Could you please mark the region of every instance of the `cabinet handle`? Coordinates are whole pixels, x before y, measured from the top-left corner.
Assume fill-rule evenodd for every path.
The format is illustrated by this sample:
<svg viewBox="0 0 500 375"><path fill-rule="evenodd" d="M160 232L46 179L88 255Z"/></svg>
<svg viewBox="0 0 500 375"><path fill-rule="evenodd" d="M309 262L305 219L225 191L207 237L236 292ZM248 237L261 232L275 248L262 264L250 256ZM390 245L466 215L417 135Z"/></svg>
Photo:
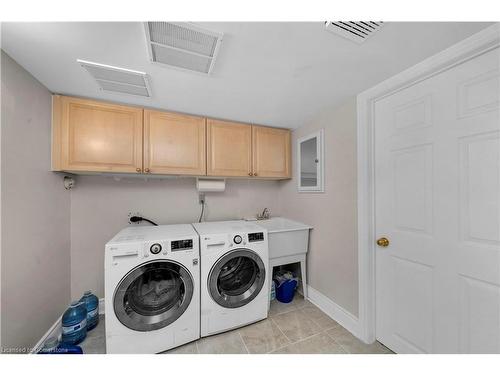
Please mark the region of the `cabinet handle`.
<svg viewBox="0 0 500 375"><path fill-rule="evenodd" d="M140 173L141 172L141 168L136 168L136 172Z"/></svg>
<svg viewBox="0 0 500 375"><path fill-rule="evenodd" d="M252 174L255 176L257 176L257 173Z"/></svg>
<svg viewBox="0 0 500 375"><path fill-rule="evenodd" d="M145 171L146 173L150 173L150 169L149 168L145 168Z"/></svg>
<svg viewBox="0 0 500 375"><path fill-rule="evenodd" d="M254 175L250 172L247 174L250 176Z"/></svg>

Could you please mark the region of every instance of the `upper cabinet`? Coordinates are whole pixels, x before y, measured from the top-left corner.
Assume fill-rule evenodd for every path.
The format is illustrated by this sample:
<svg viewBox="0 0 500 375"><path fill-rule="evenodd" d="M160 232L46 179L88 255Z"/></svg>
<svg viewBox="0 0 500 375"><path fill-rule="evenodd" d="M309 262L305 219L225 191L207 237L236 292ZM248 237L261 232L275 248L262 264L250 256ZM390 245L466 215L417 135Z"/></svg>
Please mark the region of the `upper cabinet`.
<svg viewBox="0 0 500 375"><path fill-rule="evenodd" d="M207 175L212 176L252 176L252 133L250 125L209 119L207 121Z"/></svg>
<svg viewBox="0 0 500 375"><path fill-rule="evenodd" d="M291 174L290 135L290 130L222 121L208 119L207 124L207 175L214 176L228 176L272 178L289 178Z"/></svg>
<svg viewBox="0 0 500 375"><path fill-rule="evenodd" d="M197 175L206 175L206 154L205 145L206 131L205 118L191 116L172 113L149 110L144 110L144 172L154 174Z"/></svg>
<svg viewBox="0 0 500 375"><path fill-rule="evenodd" d="M142 171L142 133L143 129L142 124L143 109L111 104L96 101L60 96L53 96L53 126L52 169L57 170L103 172L125 172L136 173Z"/></svg>
<svg viewBox="0 0 500 375"><path fill-rule="evenodd" d="M52 170L78 173L89 172L132 173L166 175L179 175L231 177L250 177L278 179L290 178L290 130L280 129L211 119L175 113L145 109L90 100L54 95L53 100L52 163Z"/></svg>
<svg viewBox="0 0 500 375"><path fill-rule="evenodd" d="M291 164L290 149L290 131L286 129L282 129L259 126L252 126L252 144L253 166L253 175L258 177L277 178L285 178L290 177Z"/></svg>

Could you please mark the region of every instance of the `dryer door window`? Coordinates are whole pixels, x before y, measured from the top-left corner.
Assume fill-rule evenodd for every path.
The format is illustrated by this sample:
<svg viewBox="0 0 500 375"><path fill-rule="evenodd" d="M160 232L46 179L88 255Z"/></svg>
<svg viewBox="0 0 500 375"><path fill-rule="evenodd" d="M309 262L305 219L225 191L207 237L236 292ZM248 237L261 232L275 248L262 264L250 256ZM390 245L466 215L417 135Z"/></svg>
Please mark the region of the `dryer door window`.
<svg viewBox="0 0 500 375"><path fill-rule="evenodd" d="M265 283L265 267L261 258L253 251L246 249L236 249L221 257L212 268L209 277L209 291L211 296L215 302L224 307L231 308L236 308L246 305L258 295Z"/></svg>
<svg viewBox="0 0 500 375"><path fill-rule="evenodd" d="M130 329L138 331L151 331L163 328L171 324L181 316L190 304L194 290L193 280L188 270L176 262L163 260L150 262L142 265L133 270L123 278L115 291L114 300L114 311L120 322Z"/></svg>

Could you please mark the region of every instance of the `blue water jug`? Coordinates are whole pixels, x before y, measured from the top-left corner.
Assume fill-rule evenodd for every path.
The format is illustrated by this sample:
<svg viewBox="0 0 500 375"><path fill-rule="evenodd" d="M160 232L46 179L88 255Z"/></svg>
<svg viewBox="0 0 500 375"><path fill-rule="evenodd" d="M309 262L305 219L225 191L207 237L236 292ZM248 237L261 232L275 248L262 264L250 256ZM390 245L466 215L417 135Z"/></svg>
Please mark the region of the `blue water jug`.
<svg viewBox="0 0 500 375"><path fill-rule="evenodd" d="M297 281L294 279L290 279L283 282L279 285L277 289L276 296L277 300L283 303L288 303L292 301L294 296L295 290L297 286Z"/></svg>
<svg viewBox="0 0 500 375"><path fill-rule="evenodd" d="M86 336L87 330L86 326L87 324L87 309L85 303L78 301L73 301L63 315L62 320L62 337L61 342L67 344L77 344L84 340Z"/></svg>
<svg viewBox="0 0 500 375"><path fill-rule="evenodd" d="M91 330L97 326L99 321L99 301L97 297L90 291L86 291L80 300L86 304L87 312L87 331Z"/></svg>

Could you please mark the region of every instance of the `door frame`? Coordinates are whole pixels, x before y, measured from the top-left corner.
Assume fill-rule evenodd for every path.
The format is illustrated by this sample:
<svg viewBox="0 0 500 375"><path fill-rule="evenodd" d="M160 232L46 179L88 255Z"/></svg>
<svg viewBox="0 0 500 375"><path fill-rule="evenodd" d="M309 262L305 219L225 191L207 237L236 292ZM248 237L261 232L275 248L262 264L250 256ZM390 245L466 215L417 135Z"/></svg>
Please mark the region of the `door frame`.
<svg viewBox="0 0 500 375"><path fill-rule="evenodd" d="M367 343L371 343L376 340L375 323L376 314L375 257L375 197L374 152L374 106L377 101L389 95L420 82L500 46L500 22L487 28L440 52L404 71L357 95L357 158L358 240L358 277L359 307L358 334L360 339Z"/></svg>

